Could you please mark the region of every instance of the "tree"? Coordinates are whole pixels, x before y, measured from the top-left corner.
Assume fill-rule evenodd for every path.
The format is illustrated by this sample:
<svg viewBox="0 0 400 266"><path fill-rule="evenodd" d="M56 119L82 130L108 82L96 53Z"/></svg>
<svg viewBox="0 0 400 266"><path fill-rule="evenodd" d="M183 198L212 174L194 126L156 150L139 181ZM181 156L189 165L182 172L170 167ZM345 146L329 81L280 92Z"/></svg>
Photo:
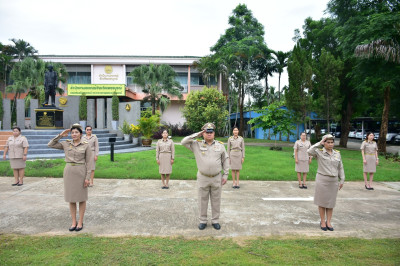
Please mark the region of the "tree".
<svg viewBox="0 0 400 266"><path fill-rule="evenodd" d="M296 129L293 123L293 118L291 113L289 110L282 108L283 102L276 102L267 106L263 109L256 112L261 114L261 115L248 121L248 124L254 124L252 130L256 128L260 128L265 131L266 130L272 129L275 136L275 147L276 145L276 138L277 134L281 133L282 135L287 136L287 141L288 141L292 130Z"/></svg>
<svg viewBox="0 0 400 266"><path fill-rule="evenodd" d="M294 48L288 62L289 87L287 89L285 93L287 107L294 112L294 116L296 117L298 122L303 122L306 129L306 124L308 116L310 110L311 100L311 92L313 85L312 79L313 73L312 67L310 62L311 58L304 49L297 44Z"/></svg>
<svg viewBox="0 0 400 266"><path fill-rule="evenodd" d="M117 121L119 120L119 99L115 92L112 97L112 120Z"/></svg>
<svg viewBox="0 0 400 266"><path fill-rule="evenodd" d="M152 105L152 114L154 115L156 111L156 107L160 107L162 112L166 109L170 102L170 98L167 94L174 96L178 96L180 100L182 97L181 90L183 89L179 82L175 80L176 73L171 66L163 64L159 65L149 64L151 65L142 65L133 69L129 76L133 76L133 82L137 84L142 87L143 92L149 94L143 99L146 101L150 101Z"/></svg>
<svg viewBox="0 0 400 266"><path fill-rule="evenodd" d="M288 64L288 59L291 53L292 52L273 51L274 56L275 54L276 60L275 58L276 66L276 71L278 74L278 89L279 101L281 100L280 98L281 94L280 85L281 74L284 72L284 68L286 68Z"/></svg>
<svg viewBox="0 0 400 266"><path fill-rule="evenodd" d="M380 137L378 141L378 147L380 151L386 152L386 136L388 129L388 120L390 112L390 98L391 90L398 90L399 86L399 65L395 63L397 61L396 46L398 46L400 39L399 26L400 28L400 6L397 1L365 1L350 2L342 0L331 0L328 5L329 12L338 19L339 24L336 30L338 39L345 58L354 58L357 46L360 53L365 55L365 49L358 45L367 45L370 49L375 43L375 47L384 48L389 48L377 54L373 48L369 53L371 57L355 59L355 64L349 75L352 79L357 89L361 92L366 92L372 89L380 94L382 92L383 99L382 117L380 133ZM390 48L388 44L394 44Z"/></svg>
<svg viewBox="0 0 400 266"><path fill-rule="evenodd" d="M264 27L253 16L251 11L243 4L239 4L233 11L228 21L230 26L211 49L212 52L215 52L215 56L223 61L223 65L227 66L228 74L231 83L238 93L238 102L240 117L239 134L243 135L244 127L243 109L244 105L245 91L251 80L251 75L256 69L256 61L264 59L267 48L264 39Z"/></svg>
<svg viewBox="0 0 400 266"><path fill-rule="evenodd" d="M9 40L14 43L13 52L14 56L20 61L26 57L30 57L37 58L36 54L39 52L30 44L31 43L25 41L22 39L17 39L13 38Z"/></svg>
<svg viewBox="0 0 400 266"><path fill-rule="evenodd" d="M205 123L210 122L214 123L217 129L217 132L222 132L224 125L228 115L226 108L226 99L222 93L215 88L208 88L204 87L201 91L194 91L190 92L185 103L183 110L183 114L187 122L188 127L194 131L198 131Z"/></svg>
<svg viewBox="0 0 400 266"><path fill-rule="evenodd" d="M316 102L317 102L316 106L318 111L321 115L327 119L327 129L329 133L330 127L330 121L331 117L338 117L342 104L343 98L340 93L339 89L340 83L339 77L343 68L343 62L339 59L335 59L333 55L323 49L321 55L315 67L315 86L313 90L314 92L318 90Z"/></svg>
<svg viewBox="0 0 400 266"><path fill-rule="evenodd" d="M85 93L84 93L80 96L79 109L79 120L82 121L86 121L87 119L87 98Z"/></svg>

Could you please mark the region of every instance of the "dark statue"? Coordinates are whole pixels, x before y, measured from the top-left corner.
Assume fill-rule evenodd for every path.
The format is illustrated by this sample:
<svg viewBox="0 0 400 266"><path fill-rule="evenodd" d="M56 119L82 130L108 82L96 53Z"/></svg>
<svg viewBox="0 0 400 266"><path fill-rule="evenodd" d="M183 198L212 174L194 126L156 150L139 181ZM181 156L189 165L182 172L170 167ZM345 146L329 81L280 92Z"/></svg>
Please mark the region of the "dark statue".
<svg viewBox="0 0 400 266"><path fill-rule="evenodd" d="M45 80L44 84L45 90L45 101L43 106L48 105L49 105L49 95L51 99L51 106L55 106L55 98L56 90L58 83L58 77L57 72L53 71L53 66L49 65L48 67L48 71L45 72Z"/></svg>

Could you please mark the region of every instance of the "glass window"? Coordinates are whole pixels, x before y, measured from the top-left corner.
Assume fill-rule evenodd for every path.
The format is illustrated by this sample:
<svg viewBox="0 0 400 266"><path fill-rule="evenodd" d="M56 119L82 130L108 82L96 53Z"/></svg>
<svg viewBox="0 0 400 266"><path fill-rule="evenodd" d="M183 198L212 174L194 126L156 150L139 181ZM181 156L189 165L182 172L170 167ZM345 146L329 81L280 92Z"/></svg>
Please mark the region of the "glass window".
<svg viewBox="0 0 400 266"><path fill-rule="evenodd" d="M69 72L68 83L69 84L91 84L91 73L89 72Z"/></svg>
<svg viewBox="0 0 400 266"><path fill-rule="evenodd" d="M176 77L174 78L179 82L181 82L179 83L183 86L188 84L188 74L186 73L178 73Z"/></svg>

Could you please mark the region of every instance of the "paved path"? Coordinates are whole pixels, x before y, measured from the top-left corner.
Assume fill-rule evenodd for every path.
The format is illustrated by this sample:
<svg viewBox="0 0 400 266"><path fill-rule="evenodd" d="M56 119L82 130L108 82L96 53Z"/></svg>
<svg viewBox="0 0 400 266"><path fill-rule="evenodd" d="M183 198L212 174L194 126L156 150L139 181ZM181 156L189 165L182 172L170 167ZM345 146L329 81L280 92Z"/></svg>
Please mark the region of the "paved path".
<svg viewBox="0 0 400 266"><path fill-rule="evenodd" d="M319 219L317 208L312 201L314 190L314 182L308 182L308 190L300 190L295 182L243 181L239 190L232 189L230 183L224 186L222 195L221 222L222 229L218 232L209 226L203 231L198 231L196 185L196 181L187 181L171 180L170 190L160 190L160 180L127 180L95 179L95 187L89 189L89 199L83 229L80 233L87 233L97 236L133 236L138 235L145 236L224 237L247 237L284 235L375 238L392 237L400 237L399 223L400 219L400 183L375 183L375 191L364 190L362 182L347 182L339 193L332 223L335 228L335 232L324 232L319 229ZM13 178L0 176L0 234L55 235L71 235L79 232L69 232L70 220L68 204L63 200L63 180L59 178L24 178L25 184L20 187L12 187Z"/></svg>

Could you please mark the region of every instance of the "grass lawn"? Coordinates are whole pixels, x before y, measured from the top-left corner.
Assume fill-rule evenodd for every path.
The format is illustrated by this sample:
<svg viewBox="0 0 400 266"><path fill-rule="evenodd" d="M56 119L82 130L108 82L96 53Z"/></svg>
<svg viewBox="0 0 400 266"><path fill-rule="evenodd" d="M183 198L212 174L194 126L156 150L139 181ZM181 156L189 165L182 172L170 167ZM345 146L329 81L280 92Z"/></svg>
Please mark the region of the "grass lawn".
<svg viewBox="0 0 400 266"><path fill-rule="evenodd" d="M283 151L270 151L269 147L251 146L246 146L246 157L241 174L241 180L267 180L282 181L297 180L294 169L293 148L284 146ZM96 167L95 178L114 178L125 179L129 178L142 179L159 179L158 166L155 159L155 149L150 151L122 154L115 154L115 162L110 162L110 155L104 155L99 157ZM173 167L172 179L195 179L197 170L193 153L181 145L176 145L175 163ZM56 159L52 160L45 160L27 161L26 176L43 177L62 177L65 164L63 159ZM363 180L362 173L362 161L360 152L351 150L341 150L347 182L348 181L359 181ZM375 174L374 181L400 181L400 167L399 163L381 158L380 163L377 167L377 173ZM12 176L13 174L8 161L4 161L0 163L0 176ZM316 175L317 161L312 161L308 180L314 180Z"/></svg>
<svg viewBox="0 0 400 266"><path fill-rule="evenodd" d="M136 264L147 265L162 264L175 265L179 264L194 265L200 264L205 265L225 264L234 265L296 264L319 265L399 265L400 261L399 251L400 239L366 239L344 238L308 238L296 239L262 238L250 240L238 239L194 239L147 237L122 237L116 238L94 237L87 235L81 235L72 237L58 236L47 237L0 235L0 265L52 264L63 265L95 265Z"/></svg>

